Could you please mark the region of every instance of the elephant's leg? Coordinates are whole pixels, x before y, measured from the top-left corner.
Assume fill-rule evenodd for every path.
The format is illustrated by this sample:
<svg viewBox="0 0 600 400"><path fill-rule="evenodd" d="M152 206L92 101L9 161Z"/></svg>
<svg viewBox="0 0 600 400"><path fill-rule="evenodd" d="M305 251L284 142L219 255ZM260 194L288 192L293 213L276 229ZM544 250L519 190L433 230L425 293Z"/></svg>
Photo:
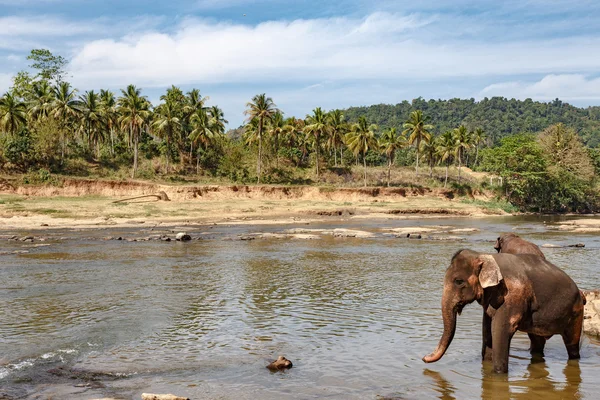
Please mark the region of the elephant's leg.
<svg viewBox="0 0 600 400"><path fill-rule="evenodd" d="M482 331L482 360L492 360L492 328L491 330L492 321L491 316L490 318L484 310L483 314Z"/></svg>
<svg viewBox="0 0 600 400"><path fill-rule="evenodd" d="M515 334L518 321L510 320L506 312L496 314L492 320L492 350L494 371L497 373L507 373L508 369L510 345L512 338Z"/></svg>
<svg viewBox="0 0 600 400"><path fill-rule="evenodd" d="M544 355L544 348L546 343L546 339L542 336L540 336L530 333L528 333L529 338L531 342L530 350L530 354L535 356L539 356L543 357Z"/></svg>
<svg viewBox="0 0 600 400"><path fill-rule="evenodd" d="M567 350L569 359L580 359L580 340L583 324L583 311L577 317L573 324L567 327L567 329L562 333L562 337Z"/></svg>

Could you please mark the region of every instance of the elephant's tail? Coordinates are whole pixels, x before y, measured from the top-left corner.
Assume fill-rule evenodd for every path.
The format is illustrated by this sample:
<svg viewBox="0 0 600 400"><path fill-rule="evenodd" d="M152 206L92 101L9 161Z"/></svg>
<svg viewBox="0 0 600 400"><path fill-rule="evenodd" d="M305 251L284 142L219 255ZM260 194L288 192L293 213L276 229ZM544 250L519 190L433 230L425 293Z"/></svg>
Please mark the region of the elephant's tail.
<svg viewBox="0 0 600 400"><path fill-rule="evenodd" d="M582 298L583 305L586 305L587 301L586 302L586 297L583 291L580 290L580 294Z"/></svg>

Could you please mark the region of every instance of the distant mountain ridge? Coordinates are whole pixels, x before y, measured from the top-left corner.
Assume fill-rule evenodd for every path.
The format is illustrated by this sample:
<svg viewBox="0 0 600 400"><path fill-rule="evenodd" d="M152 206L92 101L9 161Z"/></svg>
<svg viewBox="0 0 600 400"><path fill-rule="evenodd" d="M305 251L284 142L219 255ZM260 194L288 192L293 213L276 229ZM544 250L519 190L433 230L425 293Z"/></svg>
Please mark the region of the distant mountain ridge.
<svg viewBox="0 0 600 400"><path fill-rule="evenodd" d="M434 126L434 131L437 135L463 124L470 129L483 128L490 139L497 143L504 136L528 132L534 133L539 132L551 125L561 122L577 130L587 147L600 147L600 107L596 106L579 108L557 99L550 102L540 102L529 99L524 100L508 99L501 97L485 98L479 101L472 99L426 100L420 97L409 102L404 101L395 105L383 104L349 108L343 111L347 120L354 122L361 116L365 116L369 122L377 124L381 130L393 127L401 128L411 112L415 110L422 110L424 114L430 118L429 123Z"/></svg>

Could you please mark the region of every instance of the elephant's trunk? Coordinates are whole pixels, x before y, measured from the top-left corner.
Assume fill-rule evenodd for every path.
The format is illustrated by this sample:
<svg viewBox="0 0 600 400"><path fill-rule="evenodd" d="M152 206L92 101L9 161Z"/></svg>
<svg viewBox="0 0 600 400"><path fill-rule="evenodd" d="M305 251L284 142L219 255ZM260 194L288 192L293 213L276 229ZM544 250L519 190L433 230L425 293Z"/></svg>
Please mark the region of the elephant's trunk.
<svg viewBox="0 0 600 400"><path fill-rule="evenodd" d="M430 363L438 361L445 353L452 341L454 336L456 327L457 311L455 307L451 304L451 300L447 300L447 296L444 296L442 304L442 311L444 327L444 331L439 343L435 351L427 356L423 357L423 362Z"/></svg>

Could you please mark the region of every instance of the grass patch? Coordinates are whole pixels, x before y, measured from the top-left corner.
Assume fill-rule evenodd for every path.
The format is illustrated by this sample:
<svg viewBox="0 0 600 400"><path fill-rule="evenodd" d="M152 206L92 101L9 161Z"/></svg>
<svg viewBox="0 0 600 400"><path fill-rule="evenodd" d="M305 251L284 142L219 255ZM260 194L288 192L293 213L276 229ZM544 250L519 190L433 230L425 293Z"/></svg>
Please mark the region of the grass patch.
<svg viewBox="0 0 600 400"><path fill-rule="evenodd" d="M504 200L499 200L497 199L489 201L485 201L476 199L463 199L460 203L475 205L486 209L495 210L499 209L504 211L508 213L515 213L520 212L518 208L512 204Z"/></svg>

